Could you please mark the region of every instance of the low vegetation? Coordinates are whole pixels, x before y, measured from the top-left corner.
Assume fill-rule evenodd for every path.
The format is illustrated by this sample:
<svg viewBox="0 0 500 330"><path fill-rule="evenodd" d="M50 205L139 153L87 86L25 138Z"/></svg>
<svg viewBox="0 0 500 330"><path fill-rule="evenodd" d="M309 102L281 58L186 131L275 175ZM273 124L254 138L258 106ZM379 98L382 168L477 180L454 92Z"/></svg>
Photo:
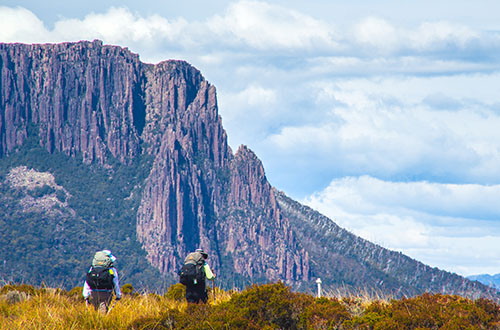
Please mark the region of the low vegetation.
<svg viewBox="0 0 500 330"><path fill-rule="evenodd" d="M457 296L437 294L425 294L411 298L389 299L362 297L336 297L332 296L317 298L308 294L291 292L290 288L281 283L252 286L241 292L216 290L210 289L209 304L186 304L184 300L184 287L179 284L171 285L165 294L137 293L131 285L125 285L124 296L107 315L102 315L87 306L81 296L81 288L75 288L69 291L24 285L5 285L0 288L0 329L127 329L131 330L196 329L463 329L500 329L500 305L487 299L471 300Z"/></svg>

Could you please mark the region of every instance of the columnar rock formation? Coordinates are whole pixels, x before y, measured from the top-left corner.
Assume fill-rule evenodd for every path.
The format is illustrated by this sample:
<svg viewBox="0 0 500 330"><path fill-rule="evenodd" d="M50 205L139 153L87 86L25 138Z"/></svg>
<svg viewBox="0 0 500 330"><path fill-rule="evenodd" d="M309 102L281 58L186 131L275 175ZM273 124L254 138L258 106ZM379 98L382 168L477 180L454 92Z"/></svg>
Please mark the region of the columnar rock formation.
<svg viewBox="0 0 500 330"><path fill-rule="evenodd" d="M108 153L123 162L139 154L139 139L133 110L139 107L137 95L141 80L140 63L137 56L124 49L117 47L103 47L101 41L91 43L84 43L49 45L12 45L2 44L0 48L1 82L1 98L2 120L0 124L0 154L5 154L12 151L27 138L29 124L34 124L40 137L40 143L50 151L58 150L70 155L82 154L85 161L104 163Z"/></svg>

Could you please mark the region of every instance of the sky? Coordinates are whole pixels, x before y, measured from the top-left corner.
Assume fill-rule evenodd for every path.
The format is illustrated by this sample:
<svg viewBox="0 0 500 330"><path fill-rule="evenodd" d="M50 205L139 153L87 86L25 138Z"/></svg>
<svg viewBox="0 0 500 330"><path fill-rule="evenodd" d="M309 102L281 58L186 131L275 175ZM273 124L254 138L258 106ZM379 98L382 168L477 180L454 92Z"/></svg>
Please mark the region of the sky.
<svg viewBox="0 0 500 330"><path fill-rule="evenodd" d="M351 232L389 249L401 252L428 265L462 275L500 273L500 19L500 2L491 0L463 1L439 0L347 0L204 1L200 0L165 1L91 0L78 2L49 0L0 0L0 42L41 43L100 39L106 44L120 45L138 54L143 62L154 63L170 59L183 59L194 65L217 90L219 110L233 151L241 144L249 146L263 162L269 182L291 197L323 213Z"/></svg>

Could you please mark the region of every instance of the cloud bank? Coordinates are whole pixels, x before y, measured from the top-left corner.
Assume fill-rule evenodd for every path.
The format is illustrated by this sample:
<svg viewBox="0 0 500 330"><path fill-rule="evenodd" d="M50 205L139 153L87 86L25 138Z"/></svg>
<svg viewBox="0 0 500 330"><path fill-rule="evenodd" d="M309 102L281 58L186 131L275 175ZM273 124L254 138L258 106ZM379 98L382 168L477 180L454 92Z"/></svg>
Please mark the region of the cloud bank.
<svg viewBox="0 0 500 330"><path fill-rule="evenodd" d="M496 257L500 235L500 206L497 202L500 197L500 185L489 186L474 184L443 184L427 182L387 182L367 176L348 177L332 181L327 188L307 198L303 202L335 220L340 225L358 235L375 242L385 247L404 252L409 255L428 264L466 275L483 272L496 272L500 264Z"/></svg>
<svg viewBox="0 0 500 330"><path fill-rule="evenodd" d="M297 10L264 2L243 0L229 5L225 12L198 22L189 22L182 18L168 19L157 14L144 16L125 7L111 7L101 12L90 11L83 19L62 18L55 22L53 29L49 29L34 13L22 7L12 7L0 6L1 29L0 38L1 42L55 42L97 38L107 43L124 43L152 47L156 49L169 47L184 48L195 46L194 52L212 52L219 47L213 47L214 43L228 50L262 55L262 52L276 56L285 55L316 57L320 55L368 58L375 58L381 56L440 56L445 59L477 54L494 54L493 50L498 50L500 45L500 33L496 31L481 31L461 24L444 21L423 22L411 29L395 25L384 19L376 17L367 17L354 22L350 25L341 29L328 22L304 14Z"/></svg>

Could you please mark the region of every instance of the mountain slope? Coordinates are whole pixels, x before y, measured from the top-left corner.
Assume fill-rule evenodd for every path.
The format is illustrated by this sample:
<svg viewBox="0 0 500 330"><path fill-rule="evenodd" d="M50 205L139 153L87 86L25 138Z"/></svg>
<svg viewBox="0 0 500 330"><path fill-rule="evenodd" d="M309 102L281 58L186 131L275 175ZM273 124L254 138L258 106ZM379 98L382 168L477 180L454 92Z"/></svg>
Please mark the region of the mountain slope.
<svg viewBox="0 0 500 330"><path fill-rule="evenodd" d="M322 263L316 262L311 265L312 272L326 275L326 283L336 287L343 287L349 290L366 286L384 292L391 292L397 295L412 296L426 291L430 292L445 293L476 297L480 296L485 289L483 285L477 282L470 281L458 275L427 266L400 253L388 250L361 238L339 227L328 218L315 211L292 200L280 192L276 192L280 206L284 214L292 219L292 223L301 243L306 245L310 254L323 261ZM324 269L325 263L332 266Z"/></svg>
<svg viewBox="0 0 500 330"><path fill-rule="evenodd" d="M500 289L500 274L488 275L490 274L481 274L479 275L473 275L466 277L470 280L479 282L489 286L498 290Z"/></svg>
<svg viewBox="0 0 500 330"><path fill-rule="evenodd" d="M0 257L5 262L0 274L3 278L33 282L61 281L70 285L79 284L78 273L84 272L93 251L99 248L111 248L121 261L121 268L130 281L141 286L159 287L175 280L175 273L186 254L199 246L206 250L223 286L243 286L252 282L281 280L297 288L310 290L316 277L320 277L328 286L357 289L366 287L398 294L413 294L429 291L476 295L493 295L486 286L424 265L407 257L384 249L346 232L327 219L276 191L267 181L262 163L252 151L242 145L234 155L228 144L217 106L216 91L195 68L183 61L167 61L154 65L141 63L138 56L125 49L95 41L44 45L0 44L0 151L1 199L7 207L3 210ZM54 177L33 187L15 185L10 178L13 172L21 176ZM29 197L46 203L32 203L33 207L26 207ZM19 255L35 257L26 259L27 264L18 262Z"/></svg>

